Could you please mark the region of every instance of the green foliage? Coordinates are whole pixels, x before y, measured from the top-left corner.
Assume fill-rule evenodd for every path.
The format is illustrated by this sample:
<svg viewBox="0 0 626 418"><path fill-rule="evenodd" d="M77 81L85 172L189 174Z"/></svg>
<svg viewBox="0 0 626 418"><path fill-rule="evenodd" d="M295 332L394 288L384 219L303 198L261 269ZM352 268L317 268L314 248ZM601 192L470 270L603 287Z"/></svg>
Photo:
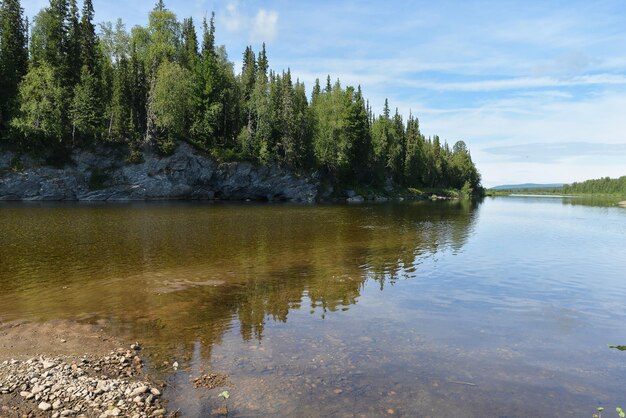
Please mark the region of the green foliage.
<svg viewBox="0 0 626 418"><path fill-rule="evenodd" d="M180 24L177 20L176 15L167 9L158 6L149 14L149 20L148 31L150 38L148 49L148 62L156 69L163 61L174 61L180 46L181 32Z"/></svg>
<svg viewBox="0 0 626 418"><path fill-rule="evenodd" d="M2 73L0 95L0 126L10 126L22 145L43 155L54 155L59 162L67 161L73 147L104 141L128 144L128 161L140 163L142 147L149 144L164 154L173 152L179 142L185 139L222 161L245 159L263 164L285 166L297 171L318 169L329 183L373 190L385 188L460 189L465 196L480 189L480 176L463 141L459 141L451 148L437 136L428 139L420 132L419 121L411 114L406 122L397 109L393 113L386 99L381 116L375 116L360 87L342 86L338 79L333 85L329 75L323 88L316 80L309 102L304 84L293 78L290 70L275 72L270 69L265 45L256 53L250 45L244 50L241 70L238 75L223 46L216 45L215 14L204 20L200 43L192 18L180 20L160 0L150 13L147 26L135 26L128 32L122 21L101 24L99 35L95 32L93 0L85 0L80 11L77 0L54 0L35 17L30 46L30 63L26 51L26 31L18 0L4 0L0 9L0 69Z"/></svg>
<svg viewBox="0 0 626 418"><path fill-rule="evenodd" d="M626 346L624 345L610 345L607 347L611 348L616 349L620 351L626 351Z"/></svg>
<svg viewBox="0 0 626 418"><path fill-rule="evenodd" d="M466 180L463 186L460 191L460 192L463 197L471 197L473 194L473 189L471 184L469 180Z"/></svg>
<svg viewBox="0 0 626 418"><path fill-rule="evenodd" d="M13 172L19 172L23 170L24 169L24 165L20 157L19 156L15 156L10 160L9 165L9 170Z"/></svg>
<svg viewBox="0 0 626 418"><path fill-rule="evenodd" d="M87 139L96 139L101 130L102 124L102 110L100 105L98 89L99 85L96 78L89 70L87 66L83 66L80 83L75 86L73 101L70 111L73 129L72 135L74 139L78 138Z"/></svg>
<svg viewBox="0 0 626 418"><path fill-rule="evenodd" d="M338 178L345 177L366 168L357 158L363 156L365 148L369 146L369 134L367 114L362 98L359 93L355 93L354 88L350 87L344 90L338 80L331 89L327 89L316 96L312 103L313 125L313 148L317 163Z"/></svg>
<svg viewBox="0 0 626 418"><path fill-rule="evenodd" d="M8 126L11 118L15 115L17 108L18 85L27 72L28 68L27 31L23 13L18 0L5 0L0 3L0 137Z"/></svg>
<svg viewBox="0 0 626 418"><path fill-rule="evenodd" d="M139 164L144 162L143 153L142 155L141 150L136 147L132 146L131 146L129 154L126 160L128 163L135 164Z"/></svg>
<svg viewBox="0 0 626 418"><path fill-rule="evenodd" d="M183 44L180 53L179 63L185 68L191 71L195 70L195 69L198 64L199 57L198 48L198 42L194 24L192 18L183 19L182 28L182 34Z"/></svg>
<svg viewBox="0 0 626 418"><path fill-rule="evenodd" d="M570 185L564 185L562 191L564 194L601 194L626 196L626 176L621 177L616 179L612 179L608 177L593 180L589 180L579 183L574 183Z"/></svg>
<svg viewBox="0 0 626 418"><path fill-rule="evenodd" d="M63 91L52 67L43 62L40 66L31 68L20 85L19 92L20 107L18 116L12 120L12 125L18 133L22 141L27 142L50 139L60 143L63 139L64 130L62 114Z"/></svg>
<svg viewBox="0 0 626 418"><path fill-rule="evenodd" d="M95 32L95 28L93 22L94 12L92 0L84 0L83 5L80 27L80 59L83 66L86 66L89 71L93 74L98 74L98 53L97 49L98 43L98 39Z"/></svg>
<svg viewBox="0 0 626 418"><path fill-rule="evenodd" d="M167 154L173 152L178 141L185 138L188 134L188 129L191 115L193 87L189 71L175 63L165 62L159 67L148 107L155 116L157 133L157 147L162 153Z"/></svg>

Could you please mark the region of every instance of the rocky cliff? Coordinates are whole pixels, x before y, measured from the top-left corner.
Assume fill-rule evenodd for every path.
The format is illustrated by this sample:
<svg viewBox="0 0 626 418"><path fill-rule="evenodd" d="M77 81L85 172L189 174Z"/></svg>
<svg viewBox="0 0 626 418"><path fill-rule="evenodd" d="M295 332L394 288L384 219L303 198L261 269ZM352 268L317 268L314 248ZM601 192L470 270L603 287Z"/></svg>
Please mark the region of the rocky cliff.
<svg viewBox="0 0 626 418"><path fill-rule="evenodd" d="M0 152L0 200L97 201L153 200L172 199L279 200L310 202L316 200L319 188L319 179L316 175L300 176L276 166L257 166L248 162L225 163L220 164L183 142L172 155L163 157L150 153L145 154L143 163L131 164L124 162L123 155L113 149L93 151L74 151L72 162L61 168L43 165L29 158L20 159L24 166L17 170L10 168L14 155L10 152Z"/></svg>

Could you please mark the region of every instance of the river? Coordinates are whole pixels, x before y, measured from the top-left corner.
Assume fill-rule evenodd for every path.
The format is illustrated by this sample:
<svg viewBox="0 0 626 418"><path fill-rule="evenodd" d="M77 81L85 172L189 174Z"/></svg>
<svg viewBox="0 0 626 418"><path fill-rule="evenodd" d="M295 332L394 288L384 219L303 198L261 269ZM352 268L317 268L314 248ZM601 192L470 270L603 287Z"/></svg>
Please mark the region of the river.
<svg viewBox="0 0 626 418"><path fill-rule="evenodd" d="M480 202L425 202L358 205L228 204L224 203L2 204L0 210L0 321L69 319L87 322L106 321L111 332L141 341L150 357L148 366L171 383L164 396L186 416L205 416L226 402L231 417L272 416L408 416L451 417L479 416L514 417L591 416L599 405L609 411L626 404L626 354L607 346L626 343L626 210L571 197L493 197ZM211 370L229 375L229 400L218 399L220 389L194 389L189 380ZM170 367L175 360L181 366L176 372Z"/></svg>

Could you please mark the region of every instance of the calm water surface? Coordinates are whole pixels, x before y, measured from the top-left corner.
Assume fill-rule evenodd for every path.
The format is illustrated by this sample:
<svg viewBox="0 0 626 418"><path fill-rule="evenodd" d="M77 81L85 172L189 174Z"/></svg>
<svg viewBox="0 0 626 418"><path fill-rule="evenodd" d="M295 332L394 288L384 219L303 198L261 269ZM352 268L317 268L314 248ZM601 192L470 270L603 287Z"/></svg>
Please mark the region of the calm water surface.
<svg viewBox="0 0 626 418"><path fill-rule="evenodd" d="M504 197L477 203L418 203L352 206L238 205L178 203L87 205L1 205L0 214L0 321L68 319L109 321L111 331L143 342L151 356L150 367L164 374L173 386L167 393L171 406L189 416L206 416L221 403L217 390L195 389L188 382L208 369L230 374L229 416L371 416L469 417L474 416L516 417L591 416L598 405L609 410L626 404L626 353L608 349L607 344L626 344L626 209L588 205L579 200L566 198ZM176 374L162 365L164 361L182 364Z"/></svg>

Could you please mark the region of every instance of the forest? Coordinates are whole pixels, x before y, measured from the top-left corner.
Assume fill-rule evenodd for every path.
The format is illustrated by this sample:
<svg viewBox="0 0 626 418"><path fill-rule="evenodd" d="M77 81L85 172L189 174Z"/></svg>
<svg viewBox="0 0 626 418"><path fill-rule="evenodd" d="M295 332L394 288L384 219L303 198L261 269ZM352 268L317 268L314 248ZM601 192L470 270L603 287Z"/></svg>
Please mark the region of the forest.
<svg viewBox="0 0 626 418"><path fill-rule="evenodd" d="M622 176L622 177L614 179L607 177L579 182L575 182L569 185L564 185L562 191L567 194L584 194L607 195L615 195L626 196L626 176Z"/></svg>
<svg viewBox="0 0 626 418"><path fill-rule="evenodd" d="M262 164L277 164L298 172L316 170L335 183L380 186L390 179L404 187L460 188L479 190L481 178L465 143L459 140L451 146L436 135L428 137L421 133L418 118L412 115L406 120L385 101L382 114L376 116L360 87L345 86L328 76L316 81L309 96L304 84L287 69L279 72L270 69L265 43L259 52L247 46L238 74L225 48L216 44L215 15L201 21L199 37L192 17L181 20L160 0L150 12L148 25L127 29L122 20L95 25L92 0L85 0L80 8L76 0L53 0L29 22L18 0L0 0L0 135L3 146L41 155L53 155L58 159L68 159L75 148L124 144L127 149L127 163L140 162L146 148L165 155L173 152L180 141L186 141L221 161L247 160Z"/></svg>

